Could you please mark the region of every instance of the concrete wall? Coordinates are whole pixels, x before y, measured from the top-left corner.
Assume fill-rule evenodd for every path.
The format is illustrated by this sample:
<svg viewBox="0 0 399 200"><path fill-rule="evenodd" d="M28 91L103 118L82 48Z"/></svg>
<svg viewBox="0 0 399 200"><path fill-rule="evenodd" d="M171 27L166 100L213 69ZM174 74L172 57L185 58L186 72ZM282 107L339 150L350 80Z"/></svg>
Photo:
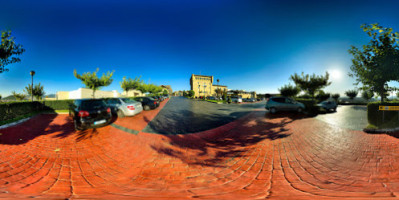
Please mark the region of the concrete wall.
<svg viewBox="0 0 399 200"><path fill-rule="evenodd" d="M144 96L142 92L138 90L130 90L127 92L122 92L122 96L129 97Z"/></svg>
<svg viewBox="0 0 399 200"><path fill-rule="evenodd" d="M69 92L65 91L59 91L58 93L57 91L56 98L56 99L60 100L69 99Z"/></svg>
<svg viewBox="0 0 399 200"><path fill-rule="evenodd" d="M85 88L79 88L79 89L72 91L68 92L64 91L57 92L57 98L58 100L69 99L79 99L92 98L93 96L93 90ZM95 94L95 98L103 98L120 97L121 95L118 91L114 90L112 91L108 91L96 90Z"/></svg>

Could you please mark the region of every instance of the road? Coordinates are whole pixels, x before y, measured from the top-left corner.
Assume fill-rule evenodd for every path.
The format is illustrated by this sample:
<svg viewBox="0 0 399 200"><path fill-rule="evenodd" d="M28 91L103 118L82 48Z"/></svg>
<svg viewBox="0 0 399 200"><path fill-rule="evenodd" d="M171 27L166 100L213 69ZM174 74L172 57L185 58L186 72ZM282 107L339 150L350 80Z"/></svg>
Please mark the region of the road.
<svg viewBox="0 0 399 200"><path fill-rule="evenodd" d="M159 113L148 125L142 132L165 134L180 134L193 133L207 130L218 127L233 121L249 113L255 109L264 108L265 102L246 104L218 104L202 101L192 100L182 97L172 97L162 110Z"/></svg>

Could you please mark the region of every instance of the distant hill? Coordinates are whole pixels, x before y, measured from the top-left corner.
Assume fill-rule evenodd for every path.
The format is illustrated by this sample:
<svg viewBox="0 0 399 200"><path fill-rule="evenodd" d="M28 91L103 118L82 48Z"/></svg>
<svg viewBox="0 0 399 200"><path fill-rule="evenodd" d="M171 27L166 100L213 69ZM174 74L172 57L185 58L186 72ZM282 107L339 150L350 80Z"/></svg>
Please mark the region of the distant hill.
<svg viewBox="0 0 399 200"><path fill-rule="evenodd" d="M16 100L14 96L11 95L3 98L1 99L4 100L12 101Z"/></svg>

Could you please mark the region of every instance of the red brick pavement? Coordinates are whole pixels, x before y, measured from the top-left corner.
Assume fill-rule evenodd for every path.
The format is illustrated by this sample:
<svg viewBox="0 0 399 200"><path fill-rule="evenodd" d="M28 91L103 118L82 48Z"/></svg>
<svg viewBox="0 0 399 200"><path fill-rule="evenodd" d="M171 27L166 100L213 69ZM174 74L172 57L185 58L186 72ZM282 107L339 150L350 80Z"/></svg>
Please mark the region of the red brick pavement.
<svg viewBox="0 0 399 200"><path fill-rule="evenodd" d="M312 119L294 119L287 117L266 118L264 110L258 110L236 121L214 129L194 134L170 136L145 133L129 134L111 126L76 133L66 115L40 115L18 126L0 130L0 198L28 198L57 199L61 198L106 199L186 199L190 198L213 199L357 199L397 199L399 188L399 169L398 139L385 134L375 135L333 127L320 121ZM131 124L139 118L133 118ZM159 109L150 112L158 113Z"/></svg>

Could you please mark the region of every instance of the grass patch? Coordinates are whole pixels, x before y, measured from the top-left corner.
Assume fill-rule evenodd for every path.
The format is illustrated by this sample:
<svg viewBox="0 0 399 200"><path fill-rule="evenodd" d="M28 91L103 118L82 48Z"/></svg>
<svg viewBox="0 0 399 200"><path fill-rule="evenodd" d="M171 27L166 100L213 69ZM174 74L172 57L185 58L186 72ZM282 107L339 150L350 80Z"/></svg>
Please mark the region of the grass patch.
<svg viewBox="0 0 399 200"><path fill-rule="evenodd" d="M48 111L36 112L30 113L23 115L19 116L15 118L3 121L0 121L0 126L11 123L27 118L28 118L35 115L43 113L46 114L54 114L63 113L67 113L70 111L68 110L56 110L54 111Z"/></svg>
<svg viewBox="0 0 399 200"><path fill-rule="evenodd" d="M222 100L204 100L206 101L216 103L226 103L226 101Z"/></svg>
<svg viewBox="0 0 399 200"><path fill-rule="evenodd" d="M11 123L27 118L28 118L39 113L40 112L33 112L35 113L31 113L19 116L15 118L3 121L0 121L0 126Z"/></svg>

